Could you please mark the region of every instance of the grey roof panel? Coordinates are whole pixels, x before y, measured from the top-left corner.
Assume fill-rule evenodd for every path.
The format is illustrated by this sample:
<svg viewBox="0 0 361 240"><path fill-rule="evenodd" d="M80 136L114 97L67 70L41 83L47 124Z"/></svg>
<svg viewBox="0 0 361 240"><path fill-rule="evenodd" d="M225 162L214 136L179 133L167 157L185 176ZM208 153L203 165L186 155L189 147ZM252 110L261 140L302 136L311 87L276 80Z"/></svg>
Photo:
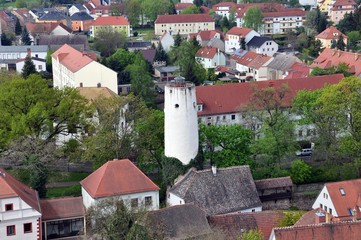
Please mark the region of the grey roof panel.
<svg viewBox="0 0 361 240"><path fill-rule="evenodd" d="M262 46L266 41L270 41L273 40L268 37L264 37L254 36L247 44L247 46L258 47Z"/></svg>
<svg viewBox="0 0 361 240"><path fill-rule="evenodd" d="M32 52L47 52L48 50L48 46L46 45L32 45L28 46L0 46L0 53L4 53L7 52L11 53L18 52L26 52L29 47Z"/></svg>

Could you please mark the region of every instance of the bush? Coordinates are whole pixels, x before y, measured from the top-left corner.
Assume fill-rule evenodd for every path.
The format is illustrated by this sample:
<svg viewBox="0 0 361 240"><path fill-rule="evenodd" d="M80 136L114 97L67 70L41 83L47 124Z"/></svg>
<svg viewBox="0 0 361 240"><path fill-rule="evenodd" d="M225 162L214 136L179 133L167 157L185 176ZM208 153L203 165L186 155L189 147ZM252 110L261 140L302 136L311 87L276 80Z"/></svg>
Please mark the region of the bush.
<svg viewBox="0 0 361 240"><path fill-rule="evenodd" d="M291 168L290 173L293 183L297 184L301 184L310 182L312 174L312 167L310 166L302 160L297 160L291 163Z"/></svg>
<svg viewBox="0 0 361 240"><path fill-rule="evenodd" d="M302 216L305 212L306 211L288 211L284 212L285 215L278 225L278 227L285 227L294 225Z"/></svg>
<svg viewBox="0 0 361 240"><path fill-rule="evenodd" d="M133 31L133 36L136 37L138 36L138 32L136 30L134 33Z"/></svg>

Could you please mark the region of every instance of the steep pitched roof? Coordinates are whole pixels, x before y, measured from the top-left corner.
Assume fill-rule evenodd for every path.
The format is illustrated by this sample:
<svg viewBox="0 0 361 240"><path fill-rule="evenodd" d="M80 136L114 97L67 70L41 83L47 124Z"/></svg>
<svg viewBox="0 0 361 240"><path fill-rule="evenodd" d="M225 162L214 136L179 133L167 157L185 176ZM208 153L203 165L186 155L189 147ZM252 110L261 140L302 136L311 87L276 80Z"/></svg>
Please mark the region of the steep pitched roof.
<svg viewBox="0 0 361 240"><path fill-rule="evenodd" d="M361 224L360 220L355 222L343 222L326 224L312 225L295 227L277 228L273 229L274 233L275 239L280 240L295 240L318 239L323 239L328 240L335 239L359 240L361 235Z"/></svg>
<svg viewBox="0 0 361 240"><path fill-rule="evenodd" d="M198 207L192 204L185 204L181 205L172 206L158 210L149 212L147 215L147 225L151 231L156 232L165 231L164 239L185 239L194 238L209 234L212 232L207 220L205 212Z"/></svg>
<svg viewBox="0 0 361 240"><path fill-rule="evenodd" d="M361 72L361 55L360 53L356 53L337 50L335 49L325 48L321 53L313 62L311 65L312 68L317 67L321 68L322 69L326 69L332 66L336 66L340 63L344 63L348 65L352 73L353 73L357 76L360 76Z"/></svg>
<svg viewBox="0 0 361 240"><path fill-rule="evenodd" d="M239 36L244 37L253 30L249 28L233 27L228 31L226 32L226 36L229 35L235 35Z"/></svg>
<svg viewBox="0 0 361 240"><path fill-rule="evenodd" d="M39 33L39 34L43 33L44 34L50 34L55 28L59 26L66 30L67 32L71 33L72 31L71 29L66 26L62 23L47 22L39 23L27 22L29 23L26 23L27 30L28 30L30 34L34 35L34 36Z"/></svg>
<svg viewBox="0 0 361 240"><path fill-rule="evenodd" d="M88 43L87 36L83 35L57 35L59 36L53 35L40 35L38 39L38 44L41 45L46 45L51 46L56 45L61 46L65 44L68 44L72 46L75 45L81 45L83 46L83 50L88 49Z"/></svg>
<svg viewBox="0 0 361 240"><path fill-rule="evenodd" d="M316 36L315 38L322 39L338 39L341 35L345 38L347 38L347 36L341 32L335 27L334 26L330 26Z"/></svg>
<svg viewBox="0 0 361 240"><path fill-rule="evenodd" d="M357 5L355 1L353 0L336 0L331 9L331 11L339 11L352 10L352 9L356 8ZM353 7L346 8L343 6L349 6L352 5ZM339 8L340 7L342 8Z"/></svg>
<svg viewBox="0 0 361 240"><path fill-rule="evenodd" d="M158 15L157 20L156 18L155 24L166 23L184 23L203 22L214 22L213 18L208 14L180 14L178 15Z"/></svg>
<svg viewBox="0 0 361 240"><path fill-rule="evenodd" d="M121 16L100 16L102 17L98 17L92 24L92 26L97 26L114 25L129 25L129 23L127 19L125 17Z"/></svg>
<svg viewBox="0 0 361 240"><path fill-rule="evenodd" d="M214 47L210 47L206 46L208 47L204 47L198 50L195 56L198 57L202 58L206 58L213 59L216 54L218 49Z"/></svg>
<svg viewBox="0 0 361 240"><path fill-rule="evenodd" d="M4 169L0 167L0 199L5 198L14 197L18 197L20 198L30 206L34 209L40 213L41 213L41 207L40 209L39 199L37 191L27 186L21 182L19 181L11 175L7 173Z"/></svg>
<svg viewBox="0 0 361 240"><path fill-rule="evenodd" d="M88 14L85 12L79 12L75 13L70 17L72 21L80 21L93 20L93 17L92 17Z"/></svg>
<svg viewBox="0 0 361 240"><path fill-rule="evenodd" d="M139 169L128 159L121 160L115 160L109 161L99 168L86 178L80 182L81 186L94 198L98 198L119 195L134 193L139 193L149 191L158 191L159 187L155 184Z"/></svg>
<svg viewBox="0 0 361 240"><path fill-rule="evenodd" d="M247 44L247 46L258 47L262 46L265 42L270 41L271 41L273 40L268 37L254 36Z"/></svg>
<svg viewBox="0 0 361 240"><path fill-rule="evenodd" d="M270 63L267 64L267 67L271 69L277 70L284 71L288 70L293 64L297 62L301 62L302 61L295 56L288 54L277 54Z"/></svg>
<svg viewBox="0 0 361 240"><path fill-rule="evenodd" d="M216 34L219 33L221 38L223 34L218 30L203 30L205 31L200 31L195 35L200 37L202 41L205 41L213 39Z"/></svg>
<svg viewBox="0 0 361 240"><path fill-rule="evenodd" d="M293 185L293 183L290 177L288 175L288 177L270 178L268 179L256 180L255 183L257 190L263 190L275 188L290 187L294 186Z"/></svg>
<svg viewBox="0 0 361 240"><path fill-rule="evenodd" d="M154 60L156 53L156 49L152 49L153 48L149 49L144 49L139 51L142 53L142 54L145 60L146 60L150 63L153 63L154 61Z"/></svg>
<svg viewBox="0 0 361 240"><path fill-rule="evenodd" d="M303 63L297 62L294 63L294 64L287 69L288 75L284 78L286 79L299 78L303 78L308 77L311 71L311 67L308 65Z"/></svg>
<svg viewBox="0 0 361 240"><path fill-rule="evenodd" d="M232 58L236 60L238 64L251 68L258 69L265 65L268 62L273 58L271 57L266 55L258 54L254 52L250 51L247 51L243 56L239 55L234 56L234 57Z"/></svg>
<svg viewBox="0 0 361 240"><path fill-rule="evenodd" d="M65 44L51 55L54 58L58 58L61 64L67 67L70 71L75 72L79 71L81 69L93 61L90 57L77 50L73 48L67 44Z"/></svg>
<svg viewBox="0 0 361 240"><path fill-rule="evenodd" d="M170 192L183 199L187 203L192 203L205 210L207 214L220 214L234 212L250 208L261 206L261 203L251 174L249 166L239 166L235 167L223 168L217 169L217 173L215 176L210 169L206 170L198 171L194 169L190 169L183 178L174 185L169 191Z"/></svg>
<svg viewBox="0 0 361 240"><path fill-rule="evenodd" d="M272 86L277 88L285 84L287 84L290 90L288 95L285 100L284 106L291 106L293 97L301 90L314 90L322 88L327 84L336 84L344 77L343 74L335 74L333 75L317 76L305 78L285 79L264 81L217 85L211 86L196 86L196 92L197 102L203 104L203 110L197 114L200 116L240 112L240 108L246 107L249 103L255 88L260 89L266 88Z"/></svg>
<svg viewBox="0 0 361 240"><path fill-rule="evenodd" d="M264 18L271 17L282 17L295 16L299 16L303 17L305 16L307 12L301 9L297 9L291 8L287 9L287 8L280 11L272 12L264 12L263 14Z"/></svg>
<svg viewBox="0 0 361 240"><path fill-rule="evenodd" d="M240 234L244 231L255 229L259 229L262 233L265 240L268 240L273 228L277 226L282 219L284 215L282 212L270 211L261 211L263 212L245 213L234 213L219 215L208 216L209 222L212 228L221 229L227 235L227 239L239 239Z"/></svg>
<svg viewBox="0 0 361 240"><path fill-rule="evenodd" d="M64 198L45 200L41 200L40 203L42 211L42 220L45 221L63 219L71 218L84 217L85 215L85 211L83 203L83 198L81 197L66 197L68 198Z"/></svg>
<svg viewBox="0 0 361 240"><path fill-rule="evenodd" d="M68 19L69 17L62 13L57 11L51 11L47 13L40 17L39 20L43 21L58 20Z"/></svg>

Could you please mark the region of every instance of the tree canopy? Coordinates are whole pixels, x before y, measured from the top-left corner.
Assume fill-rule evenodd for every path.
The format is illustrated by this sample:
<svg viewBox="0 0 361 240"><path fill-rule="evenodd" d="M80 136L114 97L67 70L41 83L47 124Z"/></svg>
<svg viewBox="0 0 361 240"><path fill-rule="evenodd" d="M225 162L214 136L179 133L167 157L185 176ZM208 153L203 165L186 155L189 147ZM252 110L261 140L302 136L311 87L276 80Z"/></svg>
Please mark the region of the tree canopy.
<svg viewBox="0 0 361 240"><path fill-rule="evenodd" d="M256 30L254 31L259 31L261 28L263 24L263 14L260 8L258 7L250 7L246 13L244 17L244 27L250 28Z"/></svg>
<svg viewBox="0 0 361 240"><path fill-rule="evenodd" d="M118 48L122 48L126 46L127 41L127 37L124 32L121 32L115 31L109 28L105 28L107 29L100 30L96 32L96 35L94 41L94 46L93 44L94 49L100 52L102 56L107 57L111 56L114 52L115 53Z"/></svg>

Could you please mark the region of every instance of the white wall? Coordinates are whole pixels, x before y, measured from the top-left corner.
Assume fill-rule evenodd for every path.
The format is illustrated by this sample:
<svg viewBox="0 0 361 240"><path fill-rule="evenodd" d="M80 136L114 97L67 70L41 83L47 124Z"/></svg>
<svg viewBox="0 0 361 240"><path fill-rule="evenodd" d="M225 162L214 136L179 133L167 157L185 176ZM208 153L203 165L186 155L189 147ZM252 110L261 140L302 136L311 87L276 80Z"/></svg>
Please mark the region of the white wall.
<svg viewBox="0 0 361 240"><path fill-rule="evenodd" d="M227 40L225 40L225 52L227 53L231 53L233 52L232 48L239 49L240 49L240 36L236 35L233 35L227 34L226 37ZM255 36L259 36L261 35L257 32L253 30L252 29L245 37L245 42L247 43Z"/></svg>
<svg viewBox="0 0 361 240"><path fill-rule="evenodd" d="M46 63L41 61L39 61L32 59L33 62L36 68L37 73L38 72L42 71L46 71ZM22 73L22 70L24 66L25 62L26 61L20 61L22 62L17 62L16 65L16 70L18 73Z"/></svg>
<svg viewBox="0 0 361 240"><path fill-rule="evenodd" d="M325 207L327 207L327 212L330 213L330 210L328 209L332 209L332 215L336 217L338 217L338 214L333 203L326 186L324 186L317 198L312 206L313 209L320 208L320 204L322 204L322 208L326 211Z"/></svg>
<svg viewBox="0 0 361 240"><path fill-rule="evenodd" d="M259 54L264 54L268 56L273 56L278 50L278 44L274 41L267 41L258 48L251 48L248 50L253 51Z"/></svg>
<svg viewBox="0 0 361 240"><path fill-rule="evenodd" d="M257 212L261 212L262 210L262 206L257 206L259 207L250 208L239 211L242 213L246 213Z"/></svg>
<svg viewBox="0 0 361 240"><path fill-rule="evenodd" d="M79 12L80 12L78 8L76 8L73 4L69 9L68 11L70 16L71 16L76 13Z"/></svg>
<svg viewBox="0 0 361 240"><path fill-rule="evenodd" d="M27 218L23 218L9 221L1 221L0 224L0 239L5 240L3 239L10 240L37 240L38 238L37 239L38 231L40 234L40 230L38 226L38 218L40 222L40 217L31 217ZM7 236L7 226L12 226L10 225L15 225L15 232L16 234L11 236ZM31 223L32 225L32 232L26 233L24 233L24 224L27 223Z"/></svg>
<svg viewBox="0 0 361 240"><path fill-rule="evenodd" d="M172 193L169 193L167 199L167 204L171 206L183 204L186 202L183 199Z"/></svg>
<svg viewBox="0 0 361 240"><path fill-rule="evenodd" d="M55 36L62 35L71 35L71 33L70 33L63 28L64 27L58 26L50 33L53 35L57 35Z"/></svg>
<svg viewBox="0 0 361 240"><path fill-rule="evenodd" d="M167 52L168 52L172 49L171 48L174 44L174 38L168 33L166 33L162 38L160 42L161 42L163 49Z"/></svg>

